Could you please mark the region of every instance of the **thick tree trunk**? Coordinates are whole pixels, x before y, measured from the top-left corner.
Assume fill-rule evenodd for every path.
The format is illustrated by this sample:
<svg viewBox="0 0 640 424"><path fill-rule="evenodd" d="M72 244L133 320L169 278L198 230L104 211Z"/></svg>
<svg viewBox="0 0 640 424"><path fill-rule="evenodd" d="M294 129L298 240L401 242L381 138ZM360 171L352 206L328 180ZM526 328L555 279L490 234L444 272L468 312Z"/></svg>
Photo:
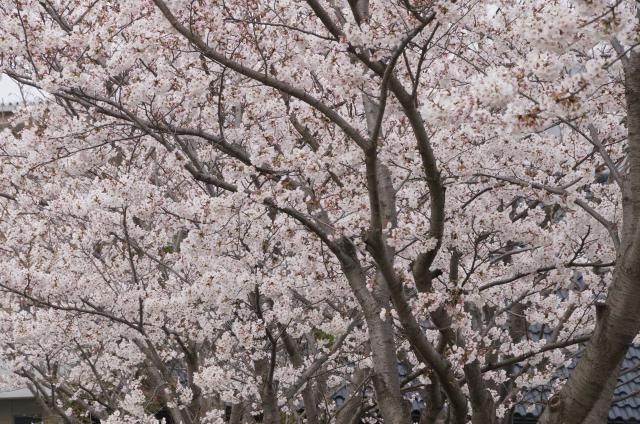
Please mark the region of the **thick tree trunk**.
<svg viewBox="0 0 640 424"><path fill-rule="evenodd" d="M584 424L601 424L607 422L609 409L610 409L613 397L613 393L617 384L617 380L619 372L619 368L617 366L615 370L610 376L606 383L605 383L600 397L597 401L587 417L584 421Z"/></svg>
<svg viewBox="0 0 640 424"><path fill-rule="evenodd" d="M260 392L261 401L263 410L263 415L262 422L266 424L279 424L281 419L278 404L276 392L277 390L272 383L270 378L271 366L270 360L266 359L261 359L255 362L255 367L258 374L262 376L262 386Z"/></svg>
<svg viewBox="0 0 640 424"><path fill-rule="evenodd" d="M245 411L245 404L242 402L238 403L231 406L231 412L229 420L229 424L242 424Z"/></svg>
<svg viewBox="0 0 640 424"><path fill-rule="evenodd" d="M442 417L444 410L444 397L443 397L438 379L436 375L431 375L430 378L433 382L427 388L425 402L426 404L424 409L421 414L419 424L437 424Z"/></svg>
<svg viewBox="0 0 640 424"><path fill-rule="evenodd" d="M402 396L399 377L397 351L394 336L393 319L388 313L390 309L389 287L382 272L378 271L375 278L376 283L371 293L363 296L361 301L368 327L370 344L375 372L372 378L376 394L376 398L385 423L399 424L410 422L410 412ZM374 153L373 157L368 157L369 161L373 160L376 177L372 182L368 173L367 180L370 199L374 202L379 202L376 208L372 208L372 214L379 208L380 212L379 222L372 216L372 228L383 227L388 223L395 224L395 195L388 169L377 162ZM382 113L380 106L367 96L363 94L363 105L365 110L369 136L373 137L375 124L379 114ZM356 0L351 3L357 21L359 13L363 19L368 11L368 0ZM361 288L365 284L364 275L360 272L360 276L354 276L348 280ZM372 305L367 307L366 302Z"/></svg>
<svg viewBox="0 0 640 424"><path fill-rule="evenodd" d="M388 317L383 320L380 315L382 308L366 287L366 279L354 252L350 252L349 242L343 240L342 249L346 254L341 258L343 271L347 278L363 310L368 327L374 374L372 378L376 394L376 399L380 408L385 424L405 424L410 421L410 415L401 394L394 331L392 324L392 318Z"/></svg>
<svg viewBox="0 0 640 424"><path fill-rule="evenodd" d="M482 376L479 363L477 360L464 366L464 371L467 381L472 408L472 424L496 424L495 404L492 395L488 390Z"/></svg>
<svg viewBox="0 0 640 424"><path fill-rule="evenodd" d="M372 319L368 321L370 339L375 373L372 378L376 394L376 399L379 405L385 423L394 424L404 424L409 422L409 412L403 399L401 394L395 343L393 336L393 328L391 324L391 316L385 321Z"/></svg>

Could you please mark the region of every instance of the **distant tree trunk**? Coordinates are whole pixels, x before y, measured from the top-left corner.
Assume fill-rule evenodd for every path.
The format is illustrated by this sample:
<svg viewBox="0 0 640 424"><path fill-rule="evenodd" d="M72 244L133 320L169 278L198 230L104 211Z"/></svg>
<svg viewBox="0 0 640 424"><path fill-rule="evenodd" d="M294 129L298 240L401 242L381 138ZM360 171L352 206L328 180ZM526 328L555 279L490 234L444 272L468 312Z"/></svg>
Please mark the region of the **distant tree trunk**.
<svg viewBox="0 0 640 424"><path fill-rule="evenodd" d="M419 423L422 424L434 424L438 422L438 419L442 417L444 408L444 398L442 394L440 385L437 377L434 373L430 378L432 382L428 387L426 391L425 407L422 411Z"/></svg>
<svg viewBox="0 0 640 424"><path fill-rule="evenodd" d="M320 419L317 404L317 397L314 388L314 381L310 379L302 390L302 394L304 405L304 410L306 418L308 424L318 424ZM286 332L284 327L281 327L281 337L286 350L294 367L300 369L304 367L304 362L299 350L299 347L295 340Z"/></svg>
<svg viewBox="0 0 640 424"><path fill-rule="evenodd" d="M338 411L336 417L336 424L355 424L359 422L360 414L362 407L362 403L356 393L352 391L358 390L367 377L367 370L363 369L357 369L354 373L352 383L351 392L349 397Z"/></svg>

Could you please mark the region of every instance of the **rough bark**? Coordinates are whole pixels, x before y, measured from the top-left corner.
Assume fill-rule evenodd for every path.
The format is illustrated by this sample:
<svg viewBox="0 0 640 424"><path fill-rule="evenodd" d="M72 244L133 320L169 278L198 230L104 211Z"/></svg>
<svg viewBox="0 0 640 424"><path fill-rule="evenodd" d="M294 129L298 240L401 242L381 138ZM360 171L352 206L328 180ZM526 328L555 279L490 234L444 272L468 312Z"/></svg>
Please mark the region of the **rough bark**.
<svg viewBox="0 0 640 424"><path fill-rule="evenodd" d="M611 406L614 391L617 383L617 379L619 372L619 368L616 367L615 371L610 375L603 388L602 393L587 417L584 421L584 424L597 424L606 423L608 418L608 413Z"/></svg>
<svg viewBox="0 0 640 424"><path fill-rule="evenodd" d="M351 261L343 256L342 268L363 310L369 333L369 339L374 369L373 381L377 400L385 423L394 424L403 424L410 421L410 415L401 396L399 375L397 367L398 363L391 319L382 320L380 316L381 307L366 287L366 278L360 266L356 261L355 255L351 255Z"/></svg>
<svg viewBox="0 0 640 424"><path fill-rule="evenodd" d="M262 386L260 392L261 401L263 410L262 422L266 424L279 424L281 419L280 415L280 411L278 407L277 392L272 383L271 372L271 361L266 359L261 359L255 362L256 371L262 376Z"/></svg>
<svg viewBox="0 0 640 424"><path fill-rule="evenodd" d="M442 417L444 409L444 399L437 376L431 374L430 378L432 382L427 388L426 391L425 407L421 414L419 424L436 424Z"/></svg>
<svg viewBox="0 0 640 424"><path fill-rule="evenodd" d="M495 404L492 395L488 390L482 376L479 362L476 360L464 366L464 372L467 379L467 384L469 388L469 394L472 407L472 424L495 424L496 420L495 409Z"/></svg>
<svg viewBox="0 0 640 424"><path fill-rule="evenodd" d="M244 403L240 402L241 403L233 404L231 407L231 411L230 415L229 424L241 424L243 419L245 408L245 407Z"/></svg>
<svg viewBox="0 0 640 424"><path fill-rule="evenodd" d="M509 333L513 341L517 343L521 341L527 337L528 325L524 313L524 305L520 302L516 302L518 303L514 303L510 309L510 313L508 317L508 325Z"/></svg>
<svg viewBox="0 0 640 424"><path fill-rule="evenodd" d="M378 315L367 318L371 340L371 348L376 370L372 378L376 392L377 400L381 407L381 412L386 422L406 422L410 415L400 391L400 382L398 372L398 362L391 316ZM369 164L374 167L374 179L369 175L371 169L368 164L367 180L370 202L376 205L371 207L371 228L375 231L382 232L388 223L395 224L395 194L388 169L377 161L375 147L365 153ZM372 291L373 297L377 306L381 312L390 310L390 301L389 284L382 272L378 270L375 279L376 283ZM375 146L376 140L375 129L383 111L383 105L379 105L364 94L363 101L367 123L368 131L371 141ZM361 12L365 13L369 1L360 0L356 2L362 6ZM385 364L385 369L379 369L375 364L377 355L380 362ZM392 257L393 253L387 249L385 253ZM371 323L380 328L372 330Z"/></svg>
<svg viewBox="0 0 640 424"><path fill-rule="evenodd" d="M371 346L375 372L372 378L376 392L376 398L385 423L396 424L403 424L409 421L409 412L401 395L395 342L393 338L393 328L389 320L385 321L379 320L371 320L369 325L370 341Z"/></svg>

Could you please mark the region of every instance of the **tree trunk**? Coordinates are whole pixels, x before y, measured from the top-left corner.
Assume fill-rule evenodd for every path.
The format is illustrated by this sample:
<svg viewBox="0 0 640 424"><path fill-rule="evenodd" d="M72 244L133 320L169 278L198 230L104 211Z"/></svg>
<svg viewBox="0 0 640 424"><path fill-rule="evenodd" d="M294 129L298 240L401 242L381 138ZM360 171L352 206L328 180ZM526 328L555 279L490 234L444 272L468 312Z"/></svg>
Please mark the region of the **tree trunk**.
<svg viewBox="0 0 640 424"><path fill-rule="evenodd" d="M367 376L367 371L363 369L359 369L354 372L353 377L352 392L341 408L337 413L336 418L336 424L354 424L358 423L362 406L361 399L353 391L358 389L364 382Z"/></svg>
<svg viewBox="0 0 640 424"><path fill-rule="evenodd" d="M229 424L242 424L242 422L245 410L245 406L243 402L239 402L241 403L233 404L231 407L231 412L229 422Z"/></svg>
<svg viewBox="0 0 640 424"><path fill-rule="evenodd" d="M377 401L385 424L405 424L410 421L410 415L401 394L394 331L391 317L381 318L381 307L366 286L366 278L354 252L348 241L342 240L341 247L345 254L341 257L343 271L349 282L364 313L368 328L370 346L374 371L373 380Z"/></svg>
<svg viewBox="0 0 640 424"><path fill-rule="evenodd" d="M438 378L434 373L430 378L432 382L426 389L425 407L421 414L419 424L435 424L442 417L444 408L444 398L442 394Z"/></svg>
<svg viewBox="0 0 640 424"><path fill-rule="evenodd" d="M391 322L392 318L388 317L385 321L372 319L368 322L371 347L375 372L372 378L376 394L376 398L385 423L394 424L405 424L410 421L410 415L401 394L396 349Z"/></svg>
<svg viewBox="0 0 640 424"><path fill-rule="evenodd" d="M272 383L270 376L271 360L265 359L255 361L256 372L262 377L262 386L260 390L260 394L263 411L263 417L262 422L266 424L279 424L281 419L277 398L276 389Z"/></svg>
<svg viewBox="0 0 640 424"><path fill-rule="evenodd" d="M319 424L319 412L317 406L317 399L314 387L313 381L309 379L302 390L302 394L303 398L305 415L307 424ZM284 345L294 367L301 369L305 365L297 343L285 330L285 328L281 325L282 338Z"/></svg>
<svg viewBox="0 0 640 424"><path fill-rule="evenodd" d="M617 384L619 370L618 366L611 375L604 385L601 395L585 420L583 424L599 424L606 423L608 418L608 414L612 401L615 388Z"/></svg>
<svg viewBox="0 0 640 424"><path fill-rule="evenodd" d="M476 360L464 366L464 371L469 389L469 395L472 407L472 424L496 424L495 404L492 395L488 390L482 376L479 362Z"/></svg>

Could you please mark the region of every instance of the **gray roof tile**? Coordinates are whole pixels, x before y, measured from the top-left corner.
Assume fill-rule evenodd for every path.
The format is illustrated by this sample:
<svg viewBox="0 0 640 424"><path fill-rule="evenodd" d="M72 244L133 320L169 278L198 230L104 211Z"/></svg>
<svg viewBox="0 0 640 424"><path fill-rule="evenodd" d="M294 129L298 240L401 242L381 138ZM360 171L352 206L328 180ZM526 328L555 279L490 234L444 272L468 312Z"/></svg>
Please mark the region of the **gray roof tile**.
<svg viewBox="0 0 640 424"><path fill-rule="evenodd" d="M618 383L614 391L614 400L609 412L609 420L624 423L640 423L640 345L634 345L629 347L620 367L620 374L618 378ZM542 413L544 405L551 394L550 386L545 386L533 388L524 395L522 402L514 407L514 415L518 417L537 417ZM552 331L551 329L543 328L537 323L529 326L529 337L534 340L540 340L540 334L545 338L549 337ZM575 360L568 367L557 370L555 378L566 379L575 365Z"/></svg>

